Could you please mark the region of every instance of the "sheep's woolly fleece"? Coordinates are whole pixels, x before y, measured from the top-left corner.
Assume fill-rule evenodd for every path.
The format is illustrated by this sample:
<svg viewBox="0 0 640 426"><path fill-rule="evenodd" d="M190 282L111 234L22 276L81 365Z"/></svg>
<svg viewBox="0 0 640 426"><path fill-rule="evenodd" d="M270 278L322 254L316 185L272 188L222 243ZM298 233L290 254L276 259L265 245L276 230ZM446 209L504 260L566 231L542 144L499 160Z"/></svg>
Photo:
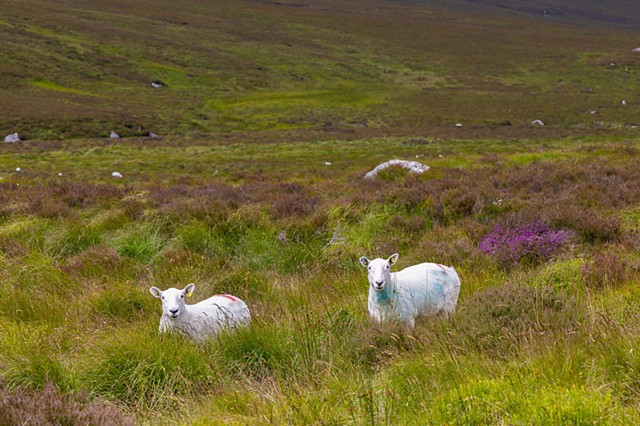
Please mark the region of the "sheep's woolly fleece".
<svg viewBox="0 0 640 426"><path fill-rule="evenodd" d="M369 179L375 178L379 172L389 167L394 166L400 166L408 170L409 172L421 174L429 170L430 167L416 161L411 161L394 159L378 165L375 168L364 175L364 178Z"/></svg>

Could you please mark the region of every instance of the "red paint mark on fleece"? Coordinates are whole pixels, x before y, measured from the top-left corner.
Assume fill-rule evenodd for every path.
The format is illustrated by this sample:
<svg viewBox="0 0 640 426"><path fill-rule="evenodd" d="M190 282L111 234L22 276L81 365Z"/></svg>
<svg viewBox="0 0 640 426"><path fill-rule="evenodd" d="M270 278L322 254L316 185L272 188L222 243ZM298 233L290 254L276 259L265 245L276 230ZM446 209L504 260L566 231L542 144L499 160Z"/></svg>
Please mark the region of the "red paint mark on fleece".
<svg viewBox="0 0 640 426"><path fill-rule="evenodd" d="M226 294L225 294L216 295L216 296L223 297L227 298L234 302L238 301L238 299L233 296Z"/></svg>

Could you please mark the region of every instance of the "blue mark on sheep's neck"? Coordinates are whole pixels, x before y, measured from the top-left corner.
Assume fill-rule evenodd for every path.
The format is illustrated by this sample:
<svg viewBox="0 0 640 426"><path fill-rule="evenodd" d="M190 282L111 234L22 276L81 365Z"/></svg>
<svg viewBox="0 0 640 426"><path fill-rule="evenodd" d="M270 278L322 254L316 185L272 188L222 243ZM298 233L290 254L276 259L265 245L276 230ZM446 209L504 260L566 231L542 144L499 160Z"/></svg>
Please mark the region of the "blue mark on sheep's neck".
<svg viewBox="0 0 640 426"><path fill-rule="evenodd" d="M393 300L393 299L392 295L390 295L388 287L387 287L382 290L378 291L375 292L375 302L381 305L386 304L392 304ZM395 291L392 292L395 293Z"/></svg>

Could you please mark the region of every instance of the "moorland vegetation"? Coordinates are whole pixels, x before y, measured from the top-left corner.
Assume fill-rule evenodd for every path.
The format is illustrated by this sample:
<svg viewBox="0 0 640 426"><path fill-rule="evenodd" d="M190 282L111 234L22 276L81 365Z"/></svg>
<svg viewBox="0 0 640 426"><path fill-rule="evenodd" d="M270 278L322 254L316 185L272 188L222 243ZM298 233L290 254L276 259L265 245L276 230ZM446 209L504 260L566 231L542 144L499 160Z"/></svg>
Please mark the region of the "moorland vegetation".
<svg viewBox="0 0 640 426"><path fill-rule="evenodd" d="M65 2L3 2L0 33L3 132L21 131L27 141L0 146L0 423L109 424L632 424L640 422L640 289L640 138L635 127L639 57L630 52L637 33L599 26L562 25L499 14L481 15L414 2L313 1L314 8L291 2L149 2ZM427 260L454 266L463 281L456 315L449 321L421 319L409 334L401 325L373 323L367 316L367 279L358 258L385 256L399 251L398 269ZM228 292L245 300L251 309L252 326L200 343L158 331L159 307L148 288L182 287L194 281L198 287L193 301ZM392 166L370 181L362 175L390 158L418 160L432 168L420 176ZM157 90L148 84L158 78L168 85ZM112 129L125 136L115 141L106 138ZM146 130L161 134L162 138L143 137ZM530 125L538 117L546 126Z"/></svg>

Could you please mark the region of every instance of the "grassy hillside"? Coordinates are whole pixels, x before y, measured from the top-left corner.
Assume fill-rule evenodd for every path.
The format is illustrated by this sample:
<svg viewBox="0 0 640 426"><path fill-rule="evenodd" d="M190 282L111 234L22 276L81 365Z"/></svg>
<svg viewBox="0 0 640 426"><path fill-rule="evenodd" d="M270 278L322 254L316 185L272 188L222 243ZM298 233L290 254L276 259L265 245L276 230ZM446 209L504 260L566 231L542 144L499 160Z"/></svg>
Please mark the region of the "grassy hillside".
<svg viewBox="0 0 640 426"><path fill-rule="evenodd" d="M604 128L624 128L637 120L640 102L637 97L639 55L630 52L637 45L636 34L599 27L565 26L516 16L451 9L441 4L374 1L265 2L234 0L224 2L192 1L178 5L171 1L101 2L64 0L60 2L4 0L0 28L0 88L2 95L0 133L18 132L31 139L107 136L112 129L123 135L170 134L248 130L318 129L356 131L364 127L383 131L425 130L447 135L456 122L492 134L530 135L530 121L540 119L559 132L585 133ZM162 80L168 87L154 90L150 84L154 80Z"/></svg>
<svg viewBox="0 0 640 426"><path fill-rule="evenodd" d="M637 33L582 19L568 24L494 9L491 3L352 1L188 1L0 1L0 135L17 131L28 141L0 145L0 424L407 424L603 424L640 424L640 291L640 137L635 124L640 111ZM367 316L367 276L357 258L387 256L399 251L399 269L425 260L455 266L463 281L457 314L450 322L421 318L413 331L396 324L374 325ZM158 335L160 303L149 294L149 287L180 287L195 282L194 303L216 293L231 293L246 300L254 317L251 327L198 344L174 335ZM423 176L392 168L373 181L361 177L374 166L393 157L420 161L432 167ZM610 14L621 16L621 3L611 3ZM151 88L153 79L167 83L165 88ZM113 129L126 138L105 139Z"/></svg>

